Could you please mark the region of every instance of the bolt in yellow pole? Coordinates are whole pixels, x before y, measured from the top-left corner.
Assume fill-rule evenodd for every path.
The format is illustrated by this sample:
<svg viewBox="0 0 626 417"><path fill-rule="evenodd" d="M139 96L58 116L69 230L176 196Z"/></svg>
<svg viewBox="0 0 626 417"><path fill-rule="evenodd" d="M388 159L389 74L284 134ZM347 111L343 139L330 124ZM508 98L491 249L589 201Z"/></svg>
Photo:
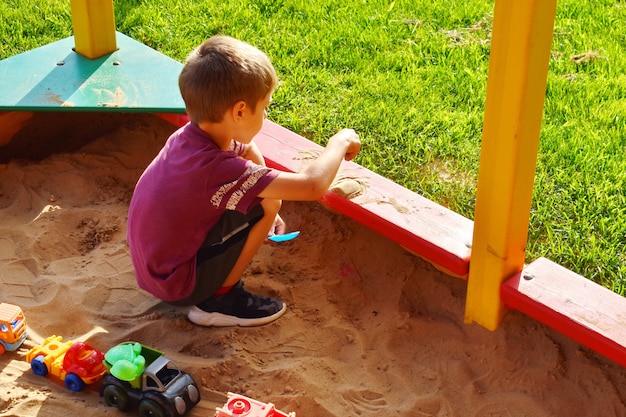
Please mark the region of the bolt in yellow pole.
<svg viewBox="0 0 626 417"><path fill-rule="evenodd" d="M480 163L474 225L474 231L466 300L465 321L478 323L490 330L495 330L502 320L505 308L500 298L500 286L503 281L521 270L524 264L533 186L554 21L556 10L556 0L496 0L495 6Z"/></svg>
<svg viewBox="0 0 626 417"><path fill-rule="evenodd" d="M89 59L94 59L111 53L117 50L116 39L115 24L112 0L70 0L71 6L72 20L75 42L75 51Z"/></svg>

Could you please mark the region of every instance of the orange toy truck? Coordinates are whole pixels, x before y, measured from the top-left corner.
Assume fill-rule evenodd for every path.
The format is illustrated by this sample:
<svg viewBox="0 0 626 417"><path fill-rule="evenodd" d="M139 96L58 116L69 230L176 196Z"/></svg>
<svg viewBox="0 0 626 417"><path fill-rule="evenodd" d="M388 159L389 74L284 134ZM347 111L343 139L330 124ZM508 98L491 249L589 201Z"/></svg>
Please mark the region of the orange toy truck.
<svg viewBox="0 0 626 417"><path fill-rule="evenodd" d="M2 302L0 305L0 355L8 351L16 351L22 344L27 336L27 329L25 317L20 307L12 304Z"/></svg>

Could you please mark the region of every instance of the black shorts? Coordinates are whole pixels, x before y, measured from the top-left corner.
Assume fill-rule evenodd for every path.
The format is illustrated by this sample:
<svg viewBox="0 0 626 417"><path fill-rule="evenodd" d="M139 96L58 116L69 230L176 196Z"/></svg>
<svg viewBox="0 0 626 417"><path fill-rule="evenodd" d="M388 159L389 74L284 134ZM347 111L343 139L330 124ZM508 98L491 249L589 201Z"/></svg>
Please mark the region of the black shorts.
<svg viewBox="0 0 626 417"><path fill-rule="evenodd" d="M226 211L214 228L210 230L205 240L196 255L196 283L192 292L187 298L169 303L174 305L183 306L195 305L207 299L223 286L225 280L237 261L246 242L251 228L264 216L264 210L260 204L255 206L246 214L236 211Z"/></svg>

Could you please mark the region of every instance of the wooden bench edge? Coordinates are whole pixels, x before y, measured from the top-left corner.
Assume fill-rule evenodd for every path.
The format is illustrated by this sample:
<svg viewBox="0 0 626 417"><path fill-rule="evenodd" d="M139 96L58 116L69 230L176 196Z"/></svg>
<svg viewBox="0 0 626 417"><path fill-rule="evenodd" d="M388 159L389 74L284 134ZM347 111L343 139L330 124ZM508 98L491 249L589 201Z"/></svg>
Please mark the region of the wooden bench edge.
<svg viewBox="0 0 626 417"><path fill-rule="evenodd" d="M524 270L504 282L501 288L501 298L507 308L518 311L552 328L621 365L626 367L626 329L624 325L626 317L626 298L619 295L545 258L539 258L524 268Z"/></svg>

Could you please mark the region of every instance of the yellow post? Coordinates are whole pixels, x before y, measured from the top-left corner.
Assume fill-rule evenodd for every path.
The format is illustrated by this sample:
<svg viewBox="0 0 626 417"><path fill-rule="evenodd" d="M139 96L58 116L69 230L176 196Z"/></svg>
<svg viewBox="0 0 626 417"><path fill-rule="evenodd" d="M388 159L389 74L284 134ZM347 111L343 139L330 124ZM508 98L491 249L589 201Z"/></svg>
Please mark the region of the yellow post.
<svg viewBox="0 0 626 417"><path fill-rule="evenodd" d="M524 264L534 177L556 6L556 0L496 0L495 6L480 163L474 225L474 233L466 298L465 323L475 322L494 331L502 320L505 309L500 297L500 288L503 280L522 270Z"/></svg>
<svg viewBox="0 0 626 417"><path fill-rule="evenodd" d="M115 24L112 0L70 0L71 6L72 22L75 41L75 51L80 54L90 59L94 59L111 53L117 50L116 39Z"/></svg>

